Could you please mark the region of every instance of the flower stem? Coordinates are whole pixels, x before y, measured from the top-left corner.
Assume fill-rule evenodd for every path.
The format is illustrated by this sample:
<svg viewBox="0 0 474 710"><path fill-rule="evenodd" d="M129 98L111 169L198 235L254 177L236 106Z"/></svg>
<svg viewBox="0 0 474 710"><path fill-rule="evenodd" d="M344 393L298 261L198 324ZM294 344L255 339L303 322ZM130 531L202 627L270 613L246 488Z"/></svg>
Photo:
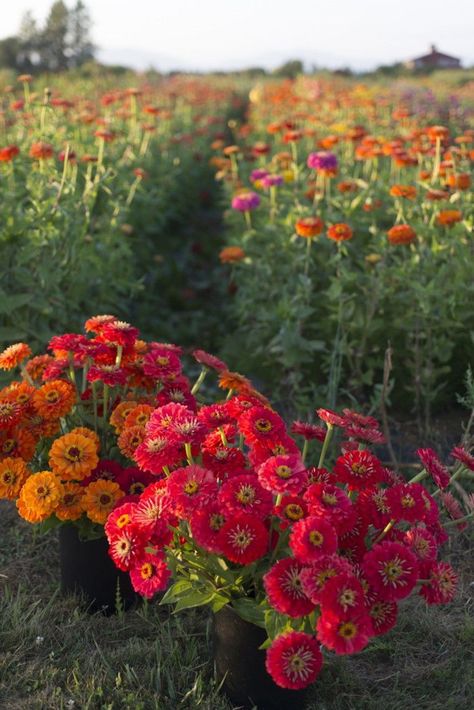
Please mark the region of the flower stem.
<svg viewBox="0 0 474 710"><path fill-rule="evenodd" d="M208 370L206 367L203 367L201 372L193 386L191 390L191 394L195 395L197 393L201 386L207 374Z"/></svg>
<svg viewBox="0 0 474 710"><path fill-rule="evenodd" d="M318 464L318 468L322 468L323 466L327 451L332 437L333 429L333 425L329 423L327 425L327 430L320 457Z"/></svg>

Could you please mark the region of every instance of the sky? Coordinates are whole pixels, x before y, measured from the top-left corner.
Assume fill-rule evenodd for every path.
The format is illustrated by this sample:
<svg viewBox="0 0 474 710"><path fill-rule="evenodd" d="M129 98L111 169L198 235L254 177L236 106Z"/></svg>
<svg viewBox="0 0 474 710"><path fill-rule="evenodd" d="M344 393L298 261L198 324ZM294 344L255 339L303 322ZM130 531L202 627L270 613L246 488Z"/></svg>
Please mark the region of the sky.
<svg viewBox="0 0 474 710"><path fill-rule="evenodd" d="M425 54L433 42L443 52L459 57L465 66L474 65L474 2L470 0L347 0L165 0L85 0L93 21L93 40L99 50L99 59L106 62L130 64L141 70L153 65L158 69L224 70L254 66L274 67L289 59L303 59L308 69L313 65L332 68L347 66L357 70L368 69ZM1 24L0 37L15 35L25 10L30 10L41 25L44 21L53 0L1 0ZM76 0L65 0L69 8Z"/></svg>

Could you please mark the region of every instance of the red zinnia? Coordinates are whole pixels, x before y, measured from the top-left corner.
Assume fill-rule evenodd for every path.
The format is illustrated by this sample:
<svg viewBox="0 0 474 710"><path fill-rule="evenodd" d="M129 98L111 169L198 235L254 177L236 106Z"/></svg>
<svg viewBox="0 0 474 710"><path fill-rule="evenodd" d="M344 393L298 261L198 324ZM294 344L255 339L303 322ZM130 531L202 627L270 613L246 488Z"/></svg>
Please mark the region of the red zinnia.
<svg viewBox="0 0 474 710"><path fill-rule="evenodd" d="M396 601L408 596L416 584L418 573L418 563L414 554L405 546L397 542L384 541L374 546L364 557L362 564L363 571L368 581L383 600Z"/></svg>
<svg viewBox="0 0 474 710"><path fill-rule="evenodd" d="M218 497L219 504L227 514L247 513L252 514L261 519L265 518L270 512L273 506L273 499L271 493L263 488L254 474L245 474L232 477L223 484L219 492Z"/></svg>
<svg viewBox="0 0 474 710"><path fill-rule="evenodd" d="M296 559L287 557L280 560L265 574L263 579L265 589L270 605L280 613L285 614L293 618L302 617L312 612L314 608L314 604L306 595L303 588L302 579L302 573L305 568L303 564Z"/></svg>
<svg viewBox="0 0 474 710"><path fill-rule="evenodd" d="M304 688L316 680L322 666L322 656L318 642L311 635L301 632L294 631L278 636L267 650L266 661L266 668L276 684L281 687L295 690Z"/></svg>
<svg viewBox="0 0 474 710"><path fill-rule="evenodd" d="M416 450L416 453L420 459L425 469L433 479L438 488L444 489L450 484L450 474L446 467L440 462L434 450L430 448L421 449L421 448Z"/></svg>
<svg viewBox="0 0 474 710"><path fill-rule="evenodd" d="M339 482L347 483L350 490L363 490L371 486L384 480L383 468L379 460L372 454L366 450L356 450L354 451L349 451L337 459L334 468L334 474Z"/></svg>
<svg viewBox="0 0 474 710"><path fill-rule="evenodd" d="M332 525L321 517L309 516L295 523L290 534L289 546L296 558L302 562L311 562L318 559L321 555L329 555L336 552L337 546L337 535Z"/></svg>
<svg viewBox="0 0 474 710"><path fill-rule="evenodd" d="M320 602L324 614L328 612L341 617L360 611L364 609L365 601L364 590L359 580L352 574L345 573L329 579L322 589L320 595Z"/></svg>
<svg viewBox="0 0 474 710"><path fill-rule="evenodd" d="M352 575L353 568L350 562L346 559L336 554L321 556L302 571L301 578L303 590L309 599L315 604L320 603L321 594L329 580L330 580L341 574Z"/></svg>
<svg viewBox="0 0 474 710"><path fill-rule="evenodd" d="M150 598L158 591L165 590L172 571L166 566L166 556L162 553L152 553L146 552L130 570L130 577L134 590L145 597Z"/></svg>
<svg viewBox="0 0 474 710"><path fill-rule="evenodd" d="M450 602L453 598L456 591L458 577L450 564L443 562L433 563L429 572L429 582L421 586L420 593L425 599L428 604L440 604Z"/></svg>
<svg viewBox="0 0 474 710"><path fill-rule="evenodd" d="M323 612L319 618L317 624L317 636L321 643L338 654L351 654L361 651L368 643L373 633L372 625L369 615L364 611L357 611L350 615L346 615L342 618L338 615L327 612Z"/></svg>
<svg viewBox="0 0 474 710"><path fill-rule="evenodd" d="M217 536L217 546L230 561L243 565L247 565L263 556L267 550L268 546L268 532L260 519L255 516L242 513L243 514L237 514L228 519L220 529Z"/></svg>
<svg viewBox="0 0 474 710"><path fill-rule="evenodd" d="M196 464L174 470L167 480L167 491L176 514L182 516L187 516L199 507L201 507L212 501L217 496L217 485L214 474L210 471Z"/></svg>

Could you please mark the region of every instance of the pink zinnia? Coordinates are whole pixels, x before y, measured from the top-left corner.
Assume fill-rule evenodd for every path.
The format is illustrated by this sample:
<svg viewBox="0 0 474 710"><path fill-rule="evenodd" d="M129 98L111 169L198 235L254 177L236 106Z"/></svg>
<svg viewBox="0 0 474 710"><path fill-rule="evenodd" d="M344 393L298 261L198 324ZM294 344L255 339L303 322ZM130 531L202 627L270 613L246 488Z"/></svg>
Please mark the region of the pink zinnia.
<svg viewBox="0 0 474 710"><path fill-rule="evenodd" d="M261 485L267 490L277 494L282 493L290 493L297 494L307 485L308 477L303 463L299 455L293 455L274 456L270 457L262 464L258 467L258 478Z"/></svg>

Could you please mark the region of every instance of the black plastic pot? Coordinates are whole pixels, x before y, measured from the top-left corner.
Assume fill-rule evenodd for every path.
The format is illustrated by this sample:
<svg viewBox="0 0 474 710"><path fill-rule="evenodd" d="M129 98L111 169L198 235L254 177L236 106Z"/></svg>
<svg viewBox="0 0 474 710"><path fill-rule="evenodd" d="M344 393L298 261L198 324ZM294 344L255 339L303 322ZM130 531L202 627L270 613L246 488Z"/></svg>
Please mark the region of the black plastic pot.
<svg viewBox="0 0 474 710"><path fill-rule="evenodd" d="M266 651L258 649L267 637L263 629L245 621L227 605L213 616L213 652L218 683L223 681L222 690L234 705L250 710L256 706L261 710L302 710L305 706L308 694L306 690L293 691L281 688L275 684L265 668Z"/></svg>
<svg viewBox="0 0 474 710"><path fill-rule="evenodd" d="M132 588L128 574L117 569L108 554L108 544L105 537L88 541L81 540L77 528L72 524L65 524L59 528L59 541L61 588L62 593L67 594L74 593L80 595L86 608L91 614L100 611L107 615L114 613L116 609L117 596L119 595L121 608L126 609L130 608L139 598Z"/></svg>

